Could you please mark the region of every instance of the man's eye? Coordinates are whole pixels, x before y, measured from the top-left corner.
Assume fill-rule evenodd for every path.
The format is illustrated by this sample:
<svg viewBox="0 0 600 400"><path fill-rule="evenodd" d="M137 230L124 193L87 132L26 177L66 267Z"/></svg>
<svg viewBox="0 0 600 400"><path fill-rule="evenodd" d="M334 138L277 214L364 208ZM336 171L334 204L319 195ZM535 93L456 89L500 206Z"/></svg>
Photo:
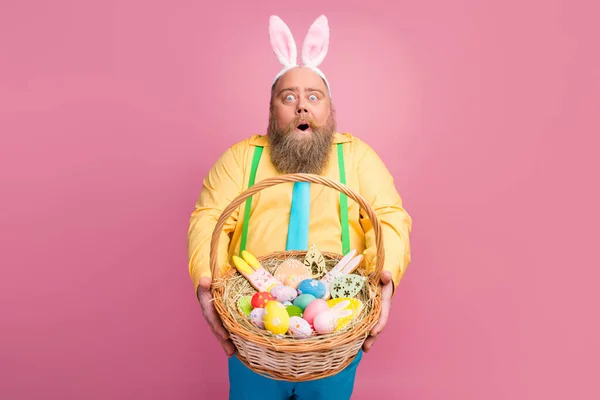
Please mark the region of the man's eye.
<svg viewBox="0 0 600 400"><path fill-rule="evenodd" d="M285 99L287 100L285 101L292 101L296 98L292 95L291 94L287 95Z"/></svg>
<svg viewBox="0 0 600 400"><path fill-rule="evenodd" d="M318 99L316 95L310 95L309 98L310 101L317 101Z"/></svg>

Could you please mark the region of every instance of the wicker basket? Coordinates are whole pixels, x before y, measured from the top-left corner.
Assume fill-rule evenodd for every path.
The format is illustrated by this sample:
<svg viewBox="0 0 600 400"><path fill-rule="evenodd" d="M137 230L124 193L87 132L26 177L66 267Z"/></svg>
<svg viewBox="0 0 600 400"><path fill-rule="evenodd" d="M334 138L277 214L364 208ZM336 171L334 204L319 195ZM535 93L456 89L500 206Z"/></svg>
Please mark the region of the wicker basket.
<svg viewBox="0 0 600 400"><path fill-rule="evenodd" d="M321 176L309 174L289 174L265 179L246 190L233 200L220 217L213 232L210 253L210 266L213 278L212 291L215 308L237 349L237 355L241 362L255 372L272 379L299 382L329 377L339 372L351 363L361 348L371 329L377 322L381 309L381 298L380 277L384 261L384 252L381 225L374 211L362 197L344 185ZM367 277L360 296L366 305L352 326L327 335L316 335L306 339L282 338L267 334L250 324L235 318L236 304L230 297L228 286L233 278L239 274L235 268L231 268L222 275L220 265L217 259L220 237L227 219L246 199L264 189L275 185L297 181L321 184L343 193L358 203L366 213L372 223L375 236L376 254L376 263L374 273L368 274L363 262L354 273ZM268 261L288 259L292 257L302 260L308 251L281 251L257 258L263 264ZM325 259L334 264L342 258L341 254L322 252Z"/></svg>

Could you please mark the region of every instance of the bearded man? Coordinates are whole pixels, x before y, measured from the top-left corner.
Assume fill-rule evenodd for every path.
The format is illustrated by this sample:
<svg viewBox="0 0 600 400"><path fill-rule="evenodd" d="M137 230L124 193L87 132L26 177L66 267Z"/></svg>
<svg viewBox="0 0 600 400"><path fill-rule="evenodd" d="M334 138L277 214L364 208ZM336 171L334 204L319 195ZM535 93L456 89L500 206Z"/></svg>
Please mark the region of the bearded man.
<svg viewBox="0 0 600 400"><path fill-rule="evenodd" d="M233 145L223 153L208 172L190 220L188 235L189 272L204 315L210 327L229 358L230 399L282 400L287 399L349 399L352 394L357 367L362 357L362 350L347 368L336 375L322 379L297 383L270 379L255 373L242 364L235 354L236 350L211 302L210 242L217 221L225 208L253 182L277 175L295 173L317 174L341 182L363 197L375 211L381 223L385 253L385 262L381 276L382 294L382 311L378 322L363 345L363 350L367 353L387 323L392 297L410 262L409 234L412 226L411 218L404 209L393 178L380 158L370 146L350 133L341 133L336 130L335 114L329 85L323 73L317 68L327 51L328 39L327 20L322 15L313 23L305 41L302 67L295 64L295 46L286 25L277 17L271 17L270 31L272 47L285 68L277 75L271 90L269 121L266 135L254 135ZM372 269L375 264L375 241L372 224L354 201L347 202L347 223L340 222L340 193L322 185L311 185L307 181L276 185L253 195L250 211L242 206L229 217L220 238L219 259L223 265L243 248L258 257L283 250L307 250L310 242L323 252L342 253L341 249L356 249ZM249 213L249 224L244 228L245 213Z"/></svg>

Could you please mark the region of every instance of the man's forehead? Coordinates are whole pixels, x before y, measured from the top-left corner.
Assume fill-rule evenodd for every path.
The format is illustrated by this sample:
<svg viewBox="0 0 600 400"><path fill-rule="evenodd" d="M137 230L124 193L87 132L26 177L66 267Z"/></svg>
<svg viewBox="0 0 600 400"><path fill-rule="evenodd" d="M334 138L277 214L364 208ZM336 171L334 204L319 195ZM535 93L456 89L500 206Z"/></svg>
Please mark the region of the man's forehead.
<svg viewBox="0 0 600 400"><path fill-rule="evenodd" d="M326 93L327 89L323 79L315 72L307 68L294 68L283 75L279 80L276 87L278 91L284 88L295 88L298 90L316 89Z"/></svg>

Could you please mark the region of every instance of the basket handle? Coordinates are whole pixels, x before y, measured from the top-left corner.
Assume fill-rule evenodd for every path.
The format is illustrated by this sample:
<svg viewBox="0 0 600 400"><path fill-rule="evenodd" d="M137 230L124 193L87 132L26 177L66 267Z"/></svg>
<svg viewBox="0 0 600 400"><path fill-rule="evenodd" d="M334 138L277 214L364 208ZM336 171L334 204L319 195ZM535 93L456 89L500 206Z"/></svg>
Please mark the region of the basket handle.
<svg viewBox="0 0 600 400"><path fill-rule="evenodd" d="M210 267L212 276L215 277L217 273L220 269L217 261L220 236L226 222L235 209L241 205L246 199L262 190L279 184L293 182L308 182L320 184L331 188L343 193L358 203L364 209L372 224L375 236L376 254L375 277L375 282L379 282L384 263L384 255L383 240L381 228L381 224L373 208L368 204L364 198L348 187L323 176L312 174L298 173L278 176L267 178L252 186L237 196L223 211L215 227L212 235L210 251Z"/></svg>

